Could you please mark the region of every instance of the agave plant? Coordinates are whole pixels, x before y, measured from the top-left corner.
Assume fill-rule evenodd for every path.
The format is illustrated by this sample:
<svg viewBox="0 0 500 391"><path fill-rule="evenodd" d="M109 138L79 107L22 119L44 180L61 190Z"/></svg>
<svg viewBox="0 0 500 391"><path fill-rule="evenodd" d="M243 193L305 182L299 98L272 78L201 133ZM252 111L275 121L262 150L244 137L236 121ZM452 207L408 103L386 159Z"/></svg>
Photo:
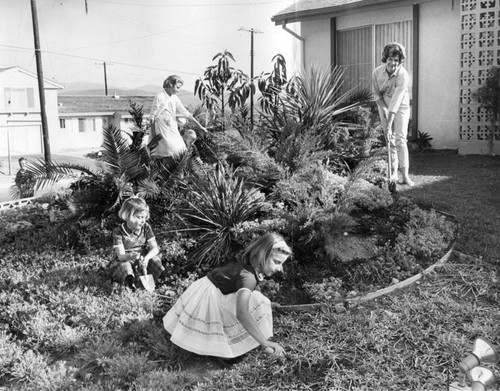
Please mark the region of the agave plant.
<svg viewBox="0 0 500 391"><path fill-rule="evenodd" d="M327 159L339 166L343 164L343 157L336 150L336 144L347 142L360 127L356 124L343 122L345 115L372 100L370 91L362 89L343 90L343 80L344 70L337 67L330 69L312 67L307 74L294 76L287 83L276 90L277 95L271 100L267 100L266 105L267 109L262 113L262 126L274 141L274 150L272 154L285 164L293 171L300 168L300 161L306 161L312 158L318 160ZM300 160L290 155L295 154Z"/></svg>
<svg viewBox="0 0 500 391"><path fill-rule="evenodd" d="M197 232L197 246L191 254L190 265L217 265L223 263L233 254L237 230L241 223L253 219L263 206L264 196L255 186L248 186L244 179L237 175L238 169L227 168L220 162L214 170L208 173L206 177L188 184L188 191L191 197L187 202L187 207L183 212L182 216L189 230Z"/></svg>

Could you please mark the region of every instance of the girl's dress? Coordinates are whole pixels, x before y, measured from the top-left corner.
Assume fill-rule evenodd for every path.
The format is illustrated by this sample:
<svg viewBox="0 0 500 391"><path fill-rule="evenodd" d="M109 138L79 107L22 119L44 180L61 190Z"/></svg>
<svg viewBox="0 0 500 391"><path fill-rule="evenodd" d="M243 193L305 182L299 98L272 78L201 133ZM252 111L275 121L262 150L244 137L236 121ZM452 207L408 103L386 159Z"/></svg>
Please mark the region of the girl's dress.
<svg viewBox="0 0 500 391"><path fill-rule="evenodd" d="M242 355L259 346L258 342L249 334L236 317L236 306L237 292L243 288L251 291L249 310L250 314L266 339L271 338L273 334L271 302L256 289L261 280L253 268L240 262L236 262L213 270L206 276L194 282L180 297L163 319L165 329L171 334L171 341L181 348L200 355L207 355L225 358L234 358Z"/></svg>
<svg viewBox="0 0 500 391"><path fill-rule="evenodd" d="M148 241L155 238L154 234L150 225L146 222L138 232L129 232L125 224L123 224L113 230L113 247L123 246L126 253L136 252L143 256L147 254L148 250ZM123 283L126 277L130 275L134 278L138 272L142 274L142 270L136 270L135 261L127 262L122 262L118 260L115 253L115 258L110 264L109 269L112 279L119 283ZM156 256L148 260L147 273L153 275L155 282L158 282L164 270L160 257Z"/></svg>

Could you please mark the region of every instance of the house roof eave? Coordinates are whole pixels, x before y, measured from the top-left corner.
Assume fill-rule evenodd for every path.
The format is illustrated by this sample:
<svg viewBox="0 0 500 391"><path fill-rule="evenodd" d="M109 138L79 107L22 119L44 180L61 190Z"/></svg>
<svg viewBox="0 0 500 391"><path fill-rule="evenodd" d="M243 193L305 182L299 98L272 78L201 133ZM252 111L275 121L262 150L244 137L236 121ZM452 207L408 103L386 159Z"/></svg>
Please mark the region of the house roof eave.
<svg viewBox="0 0 500 391"><path fill-rule="evenodd" d="M323 7L312 8L308 8L301 10L290 10L286 9L279 13L272 16L271 19L276 25L285 25L288 23L292 23L299 22L306 19L310 19L324 17L329 14L333 15L339 13L355 9L377 6L383 4L396 3L400 3L400 0L355 0L348 3Z"/></svg>

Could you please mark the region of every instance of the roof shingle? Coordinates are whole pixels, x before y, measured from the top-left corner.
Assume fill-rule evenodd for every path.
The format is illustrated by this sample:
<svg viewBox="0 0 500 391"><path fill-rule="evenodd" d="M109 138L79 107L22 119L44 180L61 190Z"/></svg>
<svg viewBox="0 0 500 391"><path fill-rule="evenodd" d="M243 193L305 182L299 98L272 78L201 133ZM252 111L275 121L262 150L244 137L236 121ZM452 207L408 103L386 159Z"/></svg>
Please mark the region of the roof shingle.
<svg viewBox="0 0 500 391"><path fill-rule="evenodd" d="M331 12L337 12L360 7L380 4L401 1L399 0L298 0L293 4L274 15L271 20L278 24L289 21L297 21L304 17L320 15Z"/></svg>

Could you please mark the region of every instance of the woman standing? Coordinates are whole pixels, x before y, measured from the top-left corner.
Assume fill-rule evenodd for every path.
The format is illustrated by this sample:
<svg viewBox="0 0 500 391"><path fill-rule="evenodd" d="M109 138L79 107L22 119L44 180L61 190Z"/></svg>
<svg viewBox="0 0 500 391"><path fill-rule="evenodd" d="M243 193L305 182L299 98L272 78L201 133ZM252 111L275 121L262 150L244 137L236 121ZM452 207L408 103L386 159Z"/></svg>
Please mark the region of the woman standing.
<svg viewBox="0 0 500 391"><path fill-rule="evenodd" d="M190 119L204 131L208 132L192 115L183 105L177 95L176 95L184 83L178 75L171 75L164 81L163 86L164 91L160 93L155 97L151 110L151 124L154 135L159 134L161 137L156 148L151 153L152 157L160 159L172 159L184 153L187 149L184 141L179 131L177 121L180 119Z"/></svg>
<svg viewBox="0 0 500 391"><path fill-rule="evenodd" d="M409 83L410 79L407 71L402 65L406 56L405 49L400 43L389 43L384 47L382 55L382 65L376 68L373 72L373 91L384 131L386 139L391 147L391 158L393 170L391 180L397 181L398 177L398 168L402 175L402 183L412 186L414 183L409 177L409 156L407 144L407 137L410 114Z"/></svg>

